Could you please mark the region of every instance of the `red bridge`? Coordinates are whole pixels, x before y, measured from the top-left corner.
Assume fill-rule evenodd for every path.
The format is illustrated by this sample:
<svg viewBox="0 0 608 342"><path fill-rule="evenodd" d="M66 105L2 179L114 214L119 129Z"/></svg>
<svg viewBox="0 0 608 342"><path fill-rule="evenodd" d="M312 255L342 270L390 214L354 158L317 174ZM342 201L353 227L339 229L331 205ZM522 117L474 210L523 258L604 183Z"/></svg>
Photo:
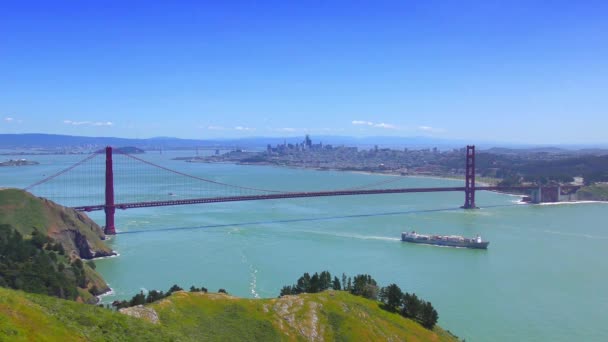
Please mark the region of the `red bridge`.
<svg viewBox="0 0 608 342"><path fill-rule="evenodd" d="M411 193L446 192L465 192L465 200L462 209L476 209L475 192L480 190L493 191L526 190L537 191L538 200L542 201L541 194L543 190L536 186L507 187L491 186L476 187L475 182L475 146L467 146L466 159L465 187L403 188L364 189L373 186L386 184L395 180L388 180L355 188L324 191L280 191L247 187L228 184L183 173L165 167L126 153L106 147L105 152L105 189L104 194L105 200L103 204L72 206L79 211L89 211L104 210L106 222L105 229L106 234L116 234L114 219L116 209L127 209L166 206L213 203L227 202L319 197L365 195ZM221 188L212 190L216 195L185 199L123 202L116 203L115 198L114 165L113 157L115 154L159 170ZM84 164L102 153L95 153L59 172L29 186L24 190L30 190L48 182ZM227 190L237 191L235 195L226 195ZM553 192L560 191L558 187L549 187ZM574 186L565 186L565 188Z"/></svg>

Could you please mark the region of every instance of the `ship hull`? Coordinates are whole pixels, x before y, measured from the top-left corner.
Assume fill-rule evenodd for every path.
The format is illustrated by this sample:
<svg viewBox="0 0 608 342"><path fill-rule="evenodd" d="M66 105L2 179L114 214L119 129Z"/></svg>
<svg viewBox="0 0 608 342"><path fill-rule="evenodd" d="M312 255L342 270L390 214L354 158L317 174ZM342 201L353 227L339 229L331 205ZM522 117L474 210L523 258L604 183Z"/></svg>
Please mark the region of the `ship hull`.
<svg viewBox="0 0 608 342"><path fill-rule="evenodd" d="M488 241L478 242L466 242L443 240L427 240L417 239L406 237L402 237L402 242L408 242L412 243L434 245L438 246L457 247L463 248L482 249L487 249L489 243Z"/></svg>

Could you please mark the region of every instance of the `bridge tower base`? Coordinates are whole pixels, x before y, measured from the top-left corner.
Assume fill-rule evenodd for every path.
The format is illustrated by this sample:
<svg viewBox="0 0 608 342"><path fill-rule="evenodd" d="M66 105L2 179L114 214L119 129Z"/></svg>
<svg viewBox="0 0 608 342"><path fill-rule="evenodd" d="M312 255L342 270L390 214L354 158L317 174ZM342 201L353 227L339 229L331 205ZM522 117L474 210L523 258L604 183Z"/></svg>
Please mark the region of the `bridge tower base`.
<svg viewBox="0 0 608 342"><path fill-rule="evenodd" d="M465 186L465 204L460 208L467 209L478 209L475 204L475 145L467 145L466 158L466 163Z"/></svg>
<svg viewBox="0 0 608 342"><path fill-rule="evenodd" d="M107 235L115 235L116 233L114 219L115 212L114 195L113 168L112 151L112 147L108 146L105 150L106 154L106 162L105 185L105 205L104 209L105 213L105 222L104 233Z"/></svg>

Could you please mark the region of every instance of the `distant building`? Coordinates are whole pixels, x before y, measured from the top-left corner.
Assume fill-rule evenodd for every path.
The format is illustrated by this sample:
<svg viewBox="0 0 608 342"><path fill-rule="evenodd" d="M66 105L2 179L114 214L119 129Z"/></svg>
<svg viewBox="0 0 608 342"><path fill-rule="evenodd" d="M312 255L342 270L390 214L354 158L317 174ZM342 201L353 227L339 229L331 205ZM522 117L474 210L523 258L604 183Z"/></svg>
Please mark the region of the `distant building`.
<svg viewBox="0 0 608 342"><path fill-rule="evenodd" d="M308 134L305 137L304 144L306 148L310 149L312 145L312 142Z"/></svg>

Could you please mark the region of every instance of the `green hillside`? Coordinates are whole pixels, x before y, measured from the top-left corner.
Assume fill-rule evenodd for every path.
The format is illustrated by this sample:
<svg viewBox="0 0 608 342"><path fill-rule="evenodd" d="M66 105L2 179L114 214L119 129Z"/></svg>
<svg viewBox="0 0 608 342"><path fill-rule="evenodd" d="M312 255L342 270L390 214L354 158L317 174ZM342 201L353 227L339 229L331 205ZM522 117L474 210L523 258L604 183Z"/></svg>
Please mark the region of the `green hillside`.
<svg viewBox="0 0 608 342"><path fill-rule="evenodd" d="M137 318L94 306L38 295L0 288L0 341L200 341L406 341L457 341L453 336L437 327L432 332L412 321L380 309L377 302L354 296L342 291L328 291L316 294L305 294L274 299L242 299L222 294L177 292L165 299L150 305L125 309L133 315L140 314L148 318ZM157 323L149 322L157 318Z"/></svg>
<svg viewBox="0 0 608 342"><path fill-rule="evenodd" d="M30 236L34 230L45 232L48 236L61 243L68 253L73 253L82 258L89 259L93 257L112 255L112 251L103 241L105 236L101 228L85 214L59 205L46 199L36 197L29 193L18 189L0 189L0 224L8 224L14 227L24 236Z"/></svg>
<svg viewBox="0 0 608 342"><path fill-rule="evenodd" d="M71 282L78 286L73 290L78 292L77 299L87 302L96 302L94 295L110 290L100 275L86 263L79 263L79 269L69 267L77 260L112 255L113 251L104 243L105 236L101 228L85 214L59 205L51 201L36 197L29 193L16 189L0 189L0 224L3 228L2 235L6 239L18 239L12 243L4 240L5 253L12 252L11 263L0 262L0 285L40 293L44 292L41 286L28 286L29 283L36 281L46 283L49 293L64 298L75 298L72 294L64 292L67 283ZM21 238L9 233L12 229L26 240L38 240L34 245L40 250L36 252L25 244L18 248L26 248L28 252L13 250ZM61 254L50 252L51 248L58 252L56 244L62 247ZM83 273L84 281L79 281L79 275L74 273ZM55 286L60 286L59 290L51 290ZM52 278L58 285L51 283ZM50 273L57 272L55 276Z"/></svg>
<svg viewBox="0 0 608 342"><path fill-rule="evenodd" d="M179 336L172 335L168 329L134 318L130 317L102 308L47 296L0 288L0 341L116 341L147 341L180 340Z"/></svg>

